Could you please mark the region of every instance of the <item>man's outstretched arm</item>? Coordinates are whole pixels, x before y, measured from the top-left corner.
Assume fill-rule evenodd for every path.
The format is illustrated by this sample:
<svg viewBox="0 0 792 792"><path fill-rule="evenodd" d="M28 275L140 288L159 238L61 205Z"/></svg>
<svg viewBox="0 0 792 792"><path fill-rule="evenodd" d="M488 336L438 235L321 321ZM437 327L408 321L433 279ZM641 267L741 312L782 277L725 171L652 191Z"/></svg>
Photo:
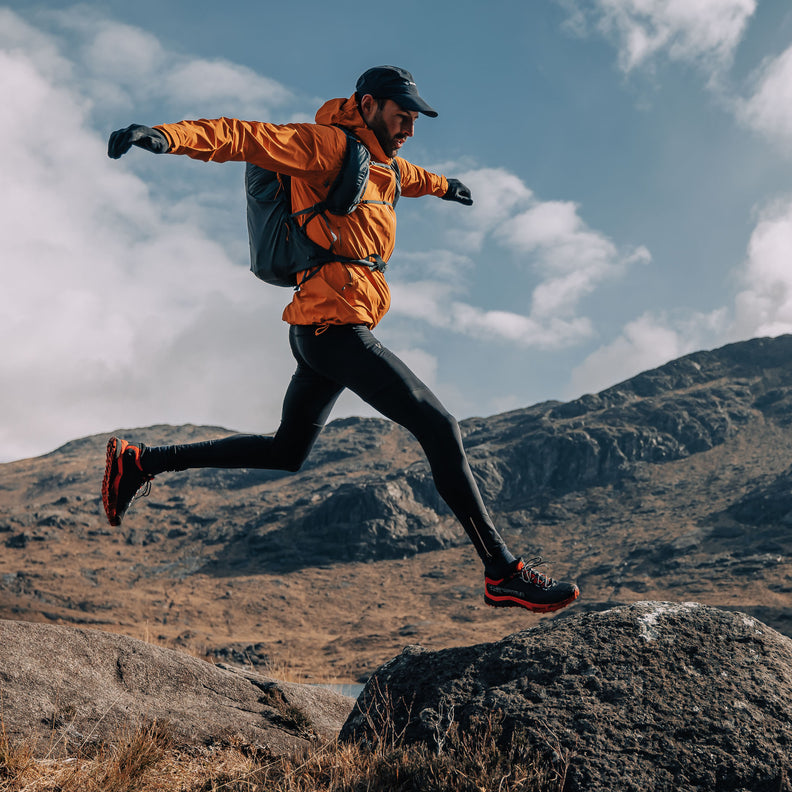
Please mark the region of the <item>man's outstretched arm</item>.
<svg viewBox="0 0 792 792"><path fill-rule="evenodd" d="M170 143L165 135L161 131L142 125L134 124L124 129L114 131L110 136L108 144L108 157L118 159L128 151L134 145L154 153L166 153L170 147Z"/></svg>
<svg viewBox="0 0 792 792"><path fill-rule="evenodd" d="M470 189L459 180L432 173L400 157L397 160L401 177L402 195L406 197L419 197L427 195L432 195L446 200L458 202L464 205L472 205L473 202Z"/></svg>
<svg viewBox="0 0 792 792"><path fill-rule="evenodd" d="M281 174L300 177L316 184L322 184L340 169L346 148L346 137L341 130L331 126L303 123L281 125L220 117L216 119L183 120L177 123L158 124L153 128L135 125L113 132L109 139L108 154L111 158L119 158L134 145L152 152L187 156L195 160L219 162L244 161Z"/></svg>

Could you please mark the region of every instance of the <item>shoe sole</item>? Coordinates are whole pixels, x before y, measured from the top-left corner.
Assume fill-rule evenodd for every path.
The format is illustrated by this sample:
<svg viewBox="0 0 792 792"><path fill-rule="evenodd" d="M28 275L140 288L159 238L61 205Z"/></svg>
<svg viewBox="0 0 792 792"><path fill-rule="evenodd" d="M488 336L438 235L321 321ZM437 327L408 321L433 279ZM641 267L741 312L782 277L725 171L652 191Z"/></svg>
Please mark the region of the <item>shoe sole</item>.
<svg viewBox="0 0 792 792"><path fill-rule="evenodd" d="M544 604L532 603L516 598L509 597L495 598L485 594L484 599L485 603L491 607L520 607L531 612L540 613L549 613L554 612L563 608L574 602L579 596L579 589L576 588L573 595L564 600L557 602Z"/></svg>
<svg viewBox="0 0 792 792"><path fill-rule="evenodd" d="M121 454L116 452L121 442L113 436L108 442L107 447L105 471L102 486L102 499L106 515L110 525L116 527L120 525L121 521L116 511L117 507L117 489L122 473L122 459ZM113 466L117 461L117 474L113 477Z"/></svg>

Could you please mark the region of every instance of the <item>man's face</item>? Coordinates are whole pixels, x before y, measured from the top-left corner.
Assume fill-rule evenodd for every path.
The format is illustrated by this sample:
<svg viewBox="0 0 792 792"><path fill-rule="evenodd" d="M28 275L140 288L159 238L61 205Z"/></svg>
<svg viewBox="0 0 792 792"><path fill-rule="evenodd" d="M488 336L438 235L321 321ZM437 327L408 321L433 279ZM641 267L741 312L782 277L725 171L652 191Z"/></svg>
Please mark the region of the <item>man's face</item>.
<svg viewBox="0 0 792 792"><path fill-rule="evenodd" d="M363 99L361 103L362 114L369 127L375 134L385 154L389 157L394 157L406 140L414 134L414 124L418 117L418 112L404 109L391 99L386 99L381 109L376 100L367 95Z"/></svg>

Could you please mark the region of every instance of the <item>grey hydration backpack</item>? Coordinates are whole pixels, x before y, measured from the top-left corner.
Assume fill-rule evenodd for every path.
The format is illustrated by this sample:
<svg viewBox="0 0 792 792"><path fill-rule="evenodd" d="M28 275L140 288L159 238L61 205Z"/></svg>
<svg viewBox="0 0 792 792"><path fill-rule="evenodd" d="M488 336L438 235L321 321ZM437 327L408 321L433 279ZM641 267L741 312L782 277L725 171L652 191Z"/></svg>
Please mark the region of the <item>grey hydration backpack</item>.
<svg viewBox="0 0 792 792"><path fill-rule="evenodd" d="M273 285L299 287L324 263L338 261L366 266L372 269L384 270L386 265L378 254L372 254L362 259L353 259L340 255L313 242L303 229L303 225L318 216L326 223L325 212L340 215L349 215L362 203L382 203L361 200L369 177L370 153L363 143L349 130L342 128L347 137L347 145L341 170L331 186L324 200L296 213L292 212L290 178L248 163L246 167L245 180L247 203L247 218L252 272L259 278ZM394 208L400 194L400 171L394 159L391 164L396 174L396 193L393 203ZM304 216L304 223L297 222Z"/></svg>

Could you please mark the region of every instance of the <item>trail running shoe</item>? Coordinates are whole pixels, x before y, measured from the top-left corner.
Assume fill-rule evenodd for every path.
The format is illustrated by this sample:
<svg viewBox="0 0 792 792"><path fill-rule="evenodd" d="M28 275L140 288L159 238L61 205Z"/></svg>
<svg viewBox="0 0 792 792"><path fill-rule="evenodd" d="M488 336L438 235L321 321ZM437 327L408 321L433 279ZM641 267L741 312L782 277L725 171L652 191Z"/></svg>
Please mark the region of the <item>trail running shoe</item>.
<svg viewBox="0 0 792 792"><path fill-rule="evenodd" d="M120 438L111 437L107 446L106 467L102 487L102 500L108 520L111 526L121 525L121 520L138 491L146 485L140 496L146 496L150 489L150 482L153 476L142 471L140 456L145 447L143 444L133 445Z"/></svg>
<svg viewBox="0 0 792 792"><path fill-rule="evenodd" d="M537 571L533 567L542 564L542 558L535 558L526 563L521 559L517 560L508 574L499 580L485 575L485 604L496 607L522 607L534 612L545 613L556 611L573 602L579 595L579 588L573 583L556 581Z"/></svg>

